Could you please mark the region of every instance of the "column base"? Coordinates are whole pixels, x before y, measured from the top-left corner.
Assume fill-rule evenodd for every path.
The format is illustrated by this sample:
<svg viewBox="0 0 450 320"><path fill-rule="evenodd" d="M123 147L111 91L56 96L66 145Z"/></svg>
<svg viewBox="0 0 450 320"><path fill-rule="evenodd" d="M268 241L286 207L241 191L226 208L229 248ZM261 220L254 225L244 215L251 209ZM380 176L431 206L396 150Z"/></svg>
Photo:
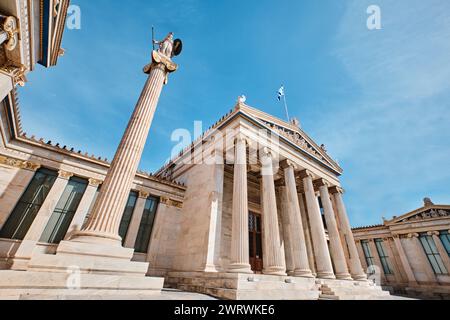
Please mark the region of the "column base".
<svg viewBox="0 0 450 320"><path fill-rule="evenodd" d="M329 272L318 272L317 274L317 278L322 279L336 279L336 277L333 273Z"/></svg>
<svg viewBox="0 0 450 320"><path fill-rule="evenodd" d="M284 276L286 276L287 275L286 270L284 267L272 266L274 267L269 267L263 270L263 274L266 275Z"/></svg>
<svg viewBox="0 0 450 320"><path fill-rule="evenodd" d="M367 275L366 274L362 274L360 275L352 275L353 279L353 280L357 281L366 282L368 281Z"/></svg>
<svg viewBox="0 0 450 320"><path fill-rule="evenodd" d="M310 270L304 270L298 269L292 272L288 273L292 276L295 277L314 278L316 278L315 277Z"/></svg>
<svg viewBox="0 0 450 320"><path fill-rule="evenodd" d="M112 234L92 231L79 231L72 236L69 241L73 241L93 244L110 245L108 246L122 247L122 239L120 236Z"/></svg>
<svg viewBox="0 0 450 320"><path fill-rule="evenodd" d="M341 274L336 274L336 279L341 280L354 280L350 274L348 273L343 273Z"/></svg>
<svg viewBox="0 0 450 320"><path fill-rule="evenodd" d="M234 264L230 264L227 271L231 273L238 273L251 274L255 273L251 270L251 268L250 264L246 264L232 263Z"/></svg>

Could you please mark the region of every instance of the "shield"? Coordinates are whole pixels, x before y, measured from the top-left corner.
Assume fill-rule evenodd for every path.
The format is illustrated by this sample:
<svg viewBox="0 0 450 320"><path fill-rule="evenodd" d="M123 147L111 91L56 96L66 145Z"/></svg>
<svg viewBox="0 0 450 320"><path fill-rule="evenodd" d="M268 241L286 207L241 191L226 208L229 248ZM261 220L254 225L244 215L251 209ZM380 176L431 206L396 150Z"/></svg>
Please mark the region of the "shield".
<svg viewBox="0 0 450 320"><path fill-rule="evenodd" d="M180 39L176 39L175 41L174 39L173 54L175 56L177 56L181 54L183 47L182 41Z"/></svg>

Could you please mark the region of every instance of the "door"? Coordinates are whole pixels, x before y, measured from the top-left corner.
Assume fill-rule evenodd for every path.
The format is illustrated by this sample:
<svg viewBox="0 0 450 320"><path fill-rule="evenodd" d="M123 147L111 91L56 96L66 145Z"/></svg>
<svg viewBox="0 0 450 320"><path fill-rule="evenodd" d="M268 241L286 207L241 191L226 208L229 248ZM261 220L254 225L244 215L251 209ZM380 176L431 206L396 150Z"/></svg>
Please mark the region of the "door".
<svg viewBox="0 0 450 320"><path fill-rule="evenodd" d="M262 273L263 267L262 239L261 215L250 212L249 215L249 245L250 259L250 263L252 270L256 273Z"/></svg>

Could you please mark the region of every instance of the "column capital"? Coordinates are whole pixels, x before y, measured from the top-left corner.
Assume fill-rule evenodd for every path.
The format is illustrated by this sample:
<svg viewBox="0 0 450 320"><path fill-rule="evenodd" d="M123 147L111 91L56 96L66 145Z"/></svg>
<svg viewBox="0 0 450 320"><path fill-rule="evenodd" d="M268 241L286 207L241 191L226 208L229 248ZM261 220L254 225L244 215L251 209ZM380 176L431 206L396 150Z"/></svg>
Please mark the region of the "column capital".
<svg viewBox="0 0 450 320"><path fill-rule="evenodd" d="M294 162L289 159L286 159L280 162L280 166L282 169L286 169L292 167L295 171L298 167Z"/></svg>
<svg viewBox="0 0 450 320"><path fill-rule="evenodd" d="M103 182L103 181L92 178L90 178L89 181L89 186L95 187L99 187Z"/></svg>
<svg viewBox="0 0 450 320"><path fill-rule="evenodd" d="M440 235L439 231L430 231L426 233L428 234L426 235L433 236L439 236Z"/></svg>
<svg viewBox="0 0 450 320"><path fill-rule="evenodd" d="M13 51L16 47L19 41L18 42L19 38L20 29L18 25L18 20L19 19L14 16L5 16L7 17L0 18L4 21L0 22L0 30L6 32L7 36L7 40L5 44L4 45L6 50L11 51Z"/></svg>
<svg viewBox="0 0 450 320"><path fill-rule="evenodd" d="M307 169L300 171L298 174L298 175L301 179L308 178L308 177L313 179L314 177L314 175L308 170Z"/></svg>
<svg viewBox="0 0 450 320"><path fill-rule="evenodd" d="M330 188L330 193L332 194L336 194L338 193L342 195L346 192L345 191L342 187L336 186L334 186Z"/></svg>
<svg viewBox="0 0 450 320"><path fill-rule="evenodd" d="M419 236L419 234L417 233L410 233L406 236L409 238L418 238Z"/></svg>
<svg viewBox="0 0 450 320"><path fill-rule="evenodd" d="M68 180L75 175L73 173L62 170L59 170L58 172L58 176L59 178Z"/></svg>
<svg viewBox="0 0 450 320"><path fill-rule="evenodd" d="M139 198L147 199L148 198L150 194L147 192L143 190L138 190L139 196Z"/></svg>
<svg viewBox="0 0 450 320"><path fill-rule="evenodd" d="M234 143L236 146L237 142L243 142L247 145L245 146L251 146L252 144L251 140L245 135L243 133L239 132L234 138Z"/></svg>
<svg viewBox="0 0 450 320"><path fill-rule="evenodd" d="M328 188L326 189L330 188L331 184L326 180L322 178L318 179L313 182L316 187L319 188L324 186Z"/></svg>
<svg viewBox="0 0 450 320"><path fill-rule="evenodd" d="M152 63L147 65L143 68L144 73L149 74L152 69L154 68L158 68L164 71L169 73L174 72L178 69L178 65L175 63L170 59L161 54L157 51L152 51Z"/></svg>

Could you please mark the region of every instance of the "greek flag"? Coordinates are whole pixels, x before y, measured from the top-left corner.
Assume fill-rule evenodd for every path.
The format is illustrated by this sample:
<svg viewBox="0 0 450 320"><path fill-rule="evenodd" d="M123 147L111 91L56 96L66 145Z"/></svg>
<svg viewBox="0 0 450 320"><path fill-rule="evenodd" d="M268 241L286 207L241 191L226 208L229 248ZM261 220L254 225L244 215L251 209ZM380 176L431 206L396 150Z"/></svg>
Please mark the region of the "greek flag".
<svg viewBox="0 0 450 320"><path fill-rule="evenodd" d="M281 100L285 95L284 85L283 87L282 85L278 92L278 100L281 101Z"/></svg>

